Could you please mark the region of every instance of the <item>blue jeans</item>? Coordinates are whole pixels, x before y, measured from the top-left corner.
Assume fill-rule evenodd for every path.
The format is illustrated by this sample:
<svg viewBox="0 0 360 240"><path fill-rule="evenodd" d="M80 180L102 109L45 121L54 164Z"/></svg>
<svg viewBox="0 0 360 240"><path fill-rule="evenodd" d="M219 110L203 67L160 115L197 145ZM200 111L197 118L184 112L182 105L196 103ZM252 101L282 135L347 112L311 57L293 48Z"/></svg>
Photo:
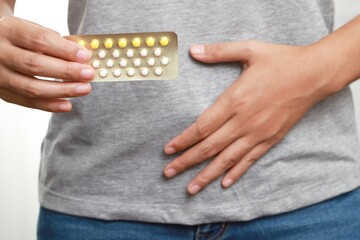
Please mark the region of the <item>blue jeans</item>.
<svg viewBox="0 0 360 240"><path fill-rule="evenodd" d="M354 240L360 240L360 189L358 189L323 202L294 211L278 215L261 218L246 222L223 222L191 226L185 225L148 223L144 222L120 221L107 221L78 217L55 212L44 208L40 209L38 224L38 240L243 240Z"/></svg>

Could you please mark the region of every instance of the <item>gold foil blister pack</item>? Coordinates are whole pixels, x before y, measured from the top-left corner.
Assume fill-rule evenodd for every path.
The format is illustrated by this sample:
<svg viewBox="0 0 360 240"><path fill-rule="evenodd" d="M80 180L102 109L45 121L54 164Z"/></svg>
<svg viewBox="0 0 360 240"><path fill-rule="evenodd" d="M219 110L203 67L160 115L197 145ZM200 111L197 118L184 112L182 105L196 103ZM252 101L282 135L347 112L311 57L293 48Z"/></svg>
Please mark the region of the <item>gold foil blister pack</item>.
<svg viewBox="0 0 360 240"><path fill-rule="evenodd" d="M91 51L92 56L88 64L92 66L96 73L95 78L91 81L96 82L129 81L150 80L171 80L176 78L179 70L178 65L178 44L176 32L149 32L147 33L135 33L113 34L91 35L74 35L66 36L65 38L78 43Z"/></svg>

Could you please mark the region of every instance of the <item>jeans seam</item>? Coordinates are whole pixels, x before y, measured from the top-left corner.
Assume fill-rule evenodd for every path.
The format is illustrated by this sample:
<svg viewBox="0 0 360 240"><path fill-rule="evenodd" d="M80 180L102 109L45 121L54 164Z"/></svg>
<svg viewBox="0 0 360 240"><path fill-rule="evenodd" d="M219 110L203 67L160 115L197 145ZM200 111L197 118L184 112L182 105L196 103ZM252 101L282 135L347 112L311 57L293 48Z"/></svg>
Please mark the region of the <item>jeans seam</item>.
<svg viewBox="0 0 360 240"><path fill-rule="evenodd" d="M220 238L224 235L227 228L227 226L226 222L224 222L221 229L216 237L215 235L213 239L208 239L211 240L220 240Z"/></svg>
<svg viewBox="0 0 360 240"><path fill-rule="evenodd" d="M223 222L222 226L218 233L214 236L209 239L206 240L220 240L220 236L221 238L224 234L226 230L227 226L226 222ZM196 240L199 240L199 237L205 237L209 235L209 233L197 233L196 236Z"/></svg>

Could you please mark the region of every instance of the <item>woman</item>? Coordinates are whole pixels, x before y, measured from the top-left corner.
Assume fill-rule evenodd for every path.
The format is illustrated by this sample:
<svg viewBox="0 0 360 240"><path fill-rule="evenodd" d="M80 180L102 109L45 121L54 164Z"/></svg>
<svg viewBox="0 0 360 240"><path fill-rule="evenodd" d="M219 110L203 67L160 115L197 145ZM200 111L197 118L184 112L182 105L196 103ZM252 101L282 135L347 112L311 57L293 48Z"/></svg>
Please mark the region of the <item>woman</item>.
<svg viewBox="0 0 360 240"><path fill-rule="evenodd" d="M359 182L360 158L351 95L347 85L360 77L360 68L357 63L360 55L360 18L355 19L340 30L331 34L333 23L333 2L329 0L309 0L298 2L288 0L270 1L219 0L211 1L160 1L70 0L68 21L71 34L105 34L110 33L174 31L178 34L180 71L178 80L104 83L84 84L94 77L94 71L84 63L91 57L84 49L58 36L50 30L7 16L0 21L3 29L14 29L0 32L3 40L2 57L10 60L11 66L1 65L5 70L0 95L4 100L22 105L59 113L53 115L43 145L39 187L41 208L38 226L38 239L269 239L355 239L359 234ZM33 74L73 80L65 83L49 83L33 79ZM25 57L20 60L13 55L20 50ZM89 96L67 100L59 98L84 96L91 92ZM13 1L1 1L3 6L12 6ZM17 36L32 36L23 40ZM5 48L6 42L12 43L11 47ZM4 11L1 16L12 14Z"/></svg>

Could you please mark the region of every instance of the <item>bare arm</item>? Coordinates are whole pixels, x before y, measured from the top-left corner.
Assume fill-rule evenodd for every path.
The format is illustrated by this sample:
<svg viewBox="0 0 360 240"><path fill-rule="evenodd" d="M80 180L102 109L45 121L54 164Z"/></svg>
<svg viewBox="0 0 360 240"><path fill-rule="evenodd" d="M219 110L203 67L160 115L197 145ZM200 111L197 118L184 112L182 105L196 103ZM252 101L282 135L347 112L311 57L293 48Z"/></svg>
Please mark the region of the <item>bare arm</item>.
<svg viewBox="0 0 360 240"><path fill-rule="evenodd" d="M191 126L169 142L164 150L168 155L185 151L164 168L164 174L168 177L173 177L210 158L215 157L189 184L187 189L190 194L195 194L203 189L211 182L223 175L221 182L223 187L229 187L234 183L259 159L281 140L312 106L321 100L339 91L360 77L360 17L357 17L340 29L317 42L308 46L293 46L272 44L259 41L233 42L194 46L189 50L196 60L207 63L228 62L243 62L247 66L241 76L227 89L221 94L213 105L203 112Z"/></svg>
<svg viewBox="0 0 360 240"><path fill-rule="evenodd" d="M330 93L334 93L340 90L354 81L360 78L360 15L344 26L313 45L313 48L318 51L323 63L325 63L328 70L326 75L332 74L328 84Z"/></svg>

